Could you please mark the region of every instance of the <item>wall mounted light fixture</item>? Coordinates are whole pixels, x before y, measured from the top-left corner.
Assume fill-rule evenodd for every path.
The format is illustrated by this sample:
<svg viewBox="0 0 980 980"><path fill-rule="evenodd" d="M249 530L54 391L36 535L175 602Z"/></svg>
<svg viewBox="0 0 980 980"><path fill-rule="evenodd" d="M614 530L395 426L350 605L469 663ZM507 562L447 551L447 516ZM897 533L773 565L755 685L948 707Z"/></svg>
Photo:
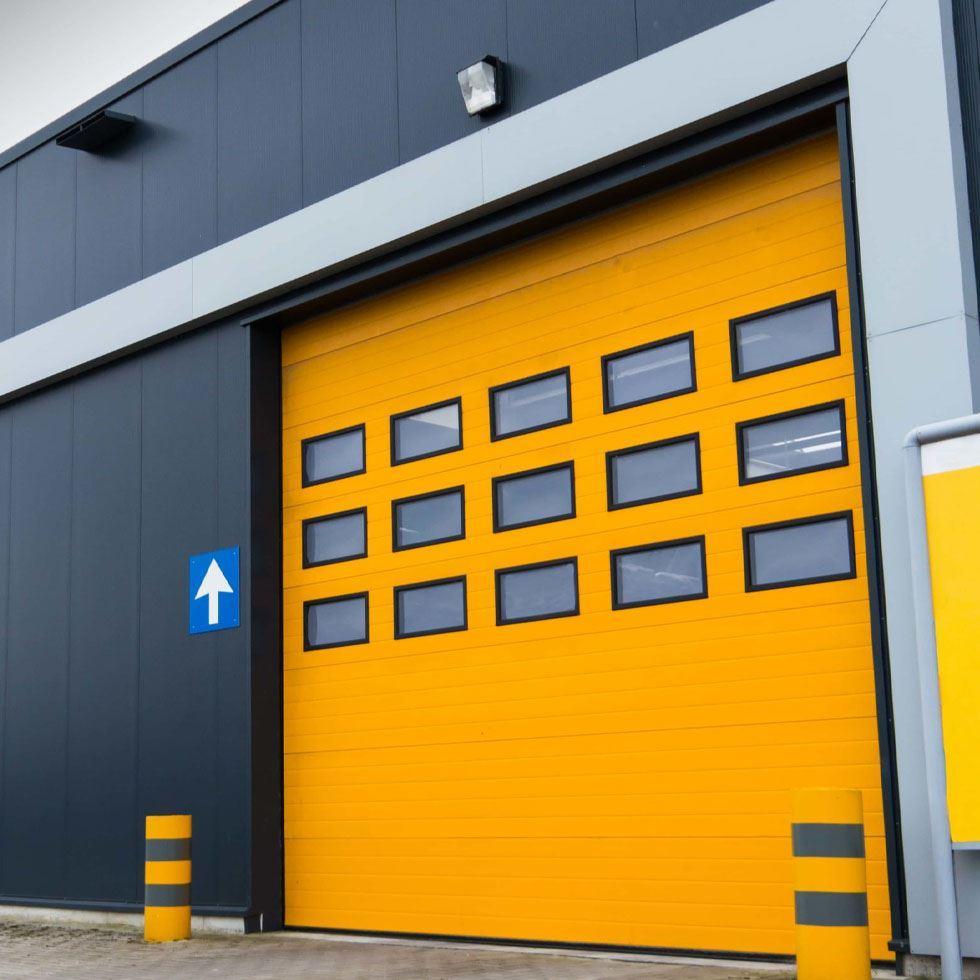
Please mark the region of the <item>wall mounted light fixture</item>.
<svg viewBox="0 0 980 980"><path fill-rule="evenodd" d="M487 113L502 106L504 98L504 63L495 56L487 55L478 62L463 69L457 73L457 79L467 112L472 116Z"/></svg>
<svg viewBox="0 0 980 980"><path fill-rule="evenodd" d="M136 121L134 116L106 108L97 112L59 134L56 139L57 145L73 149L91 152L130 129Z"/></svg>

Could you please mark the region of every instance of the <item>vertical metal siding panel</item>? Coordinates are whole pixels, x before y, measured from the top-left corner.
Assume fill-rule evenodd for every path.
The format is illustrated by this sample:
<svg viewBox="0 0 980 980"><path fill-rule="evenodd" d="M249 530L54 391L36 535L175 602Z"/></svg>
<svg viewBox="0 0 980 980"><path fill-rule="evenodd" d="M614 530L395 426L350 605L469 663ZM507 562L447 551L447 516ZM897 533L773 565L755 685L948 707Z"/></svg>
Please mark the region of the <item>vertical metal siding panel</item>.
<svg viewBox="0 0 980 980"><path fill-rule="evenodd" d="M510 60L511 106L513 112L518 112L634 61L637 54L635 0L582 0L573 4L563 0L507 0L507 41Z"/></svg>
<svg viewBox="0 0 980 980"><path fill-rule="evenodd" d="M153 350L143 361L142 429L142 499L140 575L139 786L140 813L189 813L193 815L195 845L192 899L195 905L214 904L219 808L221 804L216 791L217 684L214 635L188 636L187 557L217 545L217 351L215 330L206 330L180 342Z"/></svg>
<svg viewBox="0 0 980 980"><path fill-rule="evenodd" d="M241 596L242 627L214 634L216 661L216 711L217 795L221 802L220 831L216 844L217 882L216 900L223 905L246 905L249 898L249 768L250 746L249 675L249 607L244 587ZM248 367L246 355L249 333L235 321L218 329L217 477L218 483L217 546L241 546L240 582L249 582L248 519L249 490Z"/></svg>
<svg viewBox="0 0 980 980"><path fill-rule="evenodd" d="M13 410L9 613L4 738L4 789L1 838L3 850L4 892L13 897L58 897L63 894L65 846L69 554L71 530L72 391L61 386L17 404Z"/></svg>
<svg viewBox="0 0 980 980"><path fill-rule="evenodd" d="M744 13L761 6L770 0L697 0L696 4L687 0L636 0L636 19L637 23L639 56L643 57L656 52Z"/></svg>
<svg viewBox="0 0 980 980"><path fill-rule="evenodd" d="M136 763L137 676L139 632L140 431L140 362L132 360L86 376L75 385L70 630L71 641L68 716L68 813L66 847L66 895L74 899L140 902L139 847L143 840L135 807Z"/></svg>
<svg viewBox="0 0 980 980"><path fill-rule="evenodd" d="M0 342L13 334L14 326L14 277L16 190L17 164L13 164L0 171Z"/></svg>
<svg viewBox="0 0 980 980"><path fill-rule="evenodd" d="M310 204L398 165L398 96L395 15L395 0L362 0L354 5L344 0L302 0L304 204Z"/></svg>
<svg viewBox="0 0 980 980"><path fill-rule="evenodd" d="M456 80L456 72L489 53L507 59L506 0L397 0L399 141L401 163L407 161L478 130L486 123L479 117L471 118L466 114Z"/></svg>
<svg viewBox="0 0 980 980"><path fill-rule="evenodd" d="M76 254L76 285L75 306L81 306L138 280L142 274L141 247L141 201L142 127L138 124L132 130L93 153L79 152L77 162ZM117 110L141 118L143 100L142 91L137 91L111 106Z"/></svg>
<svg viewBox="0 0 980 980"><path fill-rule="evenodd" d="M288 0L218 42L218 242L225 242L302 207L302 149L300 0Z"/></svg>
<svg viewBox="0 0 980 980"><path fill-rule="evenodd" d="M213 247L217 242L217 49L212 45L149 82L144 90L145 141L143 175L143 270L147 276Z"/></svg>
<svg viewBox="0 0 980 980"><path fill-rule="evenodd" d="M51 141L18 161L16 223L15 290L14 332L18 333L74 308L75 222L75 173L77 152L59 147Z"/></svg>
<svg viewBox="0 0 980 980"><path fill-rule="evenodd" d="M0 821L2 821L2 802L6 797L4 757L6 708L5 708L8 636L10 530L10 507L11 473L10 461L12 409L0 409ZM3 863L3 847L0 841L0 892L5 890L5 879Z"/></svg>

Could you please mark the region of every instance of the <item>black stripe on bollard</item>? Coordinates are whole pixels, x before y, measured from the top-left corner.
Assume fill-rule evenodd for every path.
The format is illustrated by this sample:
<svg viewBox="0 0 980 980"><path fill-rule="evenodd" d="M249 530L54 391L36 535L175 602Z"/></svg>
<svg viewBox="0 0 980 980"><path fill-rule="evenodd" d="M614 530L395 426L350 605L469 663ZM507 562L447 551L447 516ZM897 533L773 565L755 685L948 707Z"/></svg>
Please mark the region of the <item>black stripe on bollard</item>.
<svg viewBox="0 0 980 980"><path fill-rule="evenodd" d="M793 823L792 828L793 857L816 857L865 858L864 827L860 824L804 823Z"/></svg>
<svg viewBox="0 0 980 980"><path fill-rule="evenodd" d="M145 907L181 907L190 905L190 883L185 884L146 884L145 889Z"/></svg>
<svg viewBox="0 0 980 980"><path fill-rule="evenodd" d="M179 861L191 859L191 838L161 839L146 839L146 861Z"/></svg>
<svg viewBox="0 0 980 980"><path fill-rule="evenodd" d="M828 926L832 927L853 926L868 926L867 897L865 893L837 892L796 891L795 896L795 906L796 924L806 926Z"/></svg>

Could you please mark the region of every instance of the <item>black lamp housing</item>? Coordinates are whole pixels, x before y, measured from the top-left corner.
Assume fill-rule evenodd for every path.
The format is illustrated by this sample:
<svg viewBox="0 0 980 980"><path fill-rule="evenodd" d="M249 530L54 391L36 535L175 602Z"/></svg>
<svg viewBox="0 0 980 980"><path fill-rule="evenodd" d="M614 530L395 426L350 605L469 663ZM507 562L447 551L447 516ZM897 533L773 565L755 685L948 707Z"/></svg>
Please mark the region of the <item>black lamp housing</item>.
<svg viewBox="0 0 980 980"><path fill-rule="evenodd" d="M457 79L467 112L471 116L488 114L503 107L505 96L505 64L500 58L488 54L475 63L460 70L457 74Z"/></svg>
<svg viewBox="0 0 980 980"><path fill-rule="evenodd" d="M92 152L131 129L137 120L134 116L106 108L95 113L58 135L56 139L57 145L72 149Z"/></svg>

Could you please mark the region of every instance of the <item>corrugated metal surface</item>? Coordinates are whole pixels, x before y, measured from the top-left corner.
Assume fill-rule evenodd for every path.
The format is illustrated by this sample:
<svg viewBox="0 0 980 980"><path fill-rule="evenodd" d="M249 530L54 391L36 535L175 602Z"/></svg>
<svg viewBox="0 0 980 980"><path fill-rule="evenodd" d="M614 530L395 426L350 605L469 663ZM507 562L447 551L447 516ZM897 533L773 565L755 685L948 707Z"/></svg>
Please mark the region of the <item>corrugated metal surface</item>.
<svg viewBox="0 0 980 980"><path fill-rule="evenodd" d="M248 544L248 333L235 323L203 331L0 408L0 797L0 897L139 904L142 897L142 817L149 812L190 812L195 820L194 904L244 907L249 902L250 704L247 602L243 604L243 629L194 638L187 636L187 556L223 544Z"/></svg>
<svg viewBox="0 0 980 980"><path fill-rule="evenodd" d="M0 337L5 336L5 236L17 212L15 331L24 330L95 298L478 129L486 122L465 115L455 81L456 70L489 52L508 60L514 111L518 111L734 15L766 1L750 0L725 5L712 0L635 0L534 0L286 0L151 80L123 102L142 119L140 135L116 149L91 156L45 144L0 171Z"/></svg>
<svg viewBox="0 0 980 980"><path fill-rule="evenodd" d="M794 950L790 825L791 789L812 784L857 787L866 793L873 955L885 959L890 931L850 340L840 180L835 138L821 138L286 331L283 339L286 922L291 925L790 954ZM841 510L854 512L858 561L856 579L755 593L744 591L741 530L745 526ZM837 398L846 400L851 465L751 486L738 485L734 423ZM831 290L840 300L842 354L733 384L728 319ZM609 549L704 534L709 599L618 611L611 608ZM615 512L606 509L604 452L695 431L700 432L704 493ZM600 356L693 329L698 391L613 414L602 413ZM494 619L494 569L573 555L579 559L580 616L502 627ZM568 459L575 461L577 516L571 520L494 535L491 525L490 478ZM498 442L489 440L488 387L565 366L571 365L573 423ZM394 641L392 587L464 574L468 577L468 630ZM467 538L423 549L391 552L391 500L464 483ZM389 415L461 395L464 450L393 468L389 460ZM371 643L314 652L303 651L302 602L362 591L370 592ZM300 440L359 423L367 425L367 473L314 487L300 487ZM368 557L312 569L301 568L301 520L367 506Z"/></svg>

